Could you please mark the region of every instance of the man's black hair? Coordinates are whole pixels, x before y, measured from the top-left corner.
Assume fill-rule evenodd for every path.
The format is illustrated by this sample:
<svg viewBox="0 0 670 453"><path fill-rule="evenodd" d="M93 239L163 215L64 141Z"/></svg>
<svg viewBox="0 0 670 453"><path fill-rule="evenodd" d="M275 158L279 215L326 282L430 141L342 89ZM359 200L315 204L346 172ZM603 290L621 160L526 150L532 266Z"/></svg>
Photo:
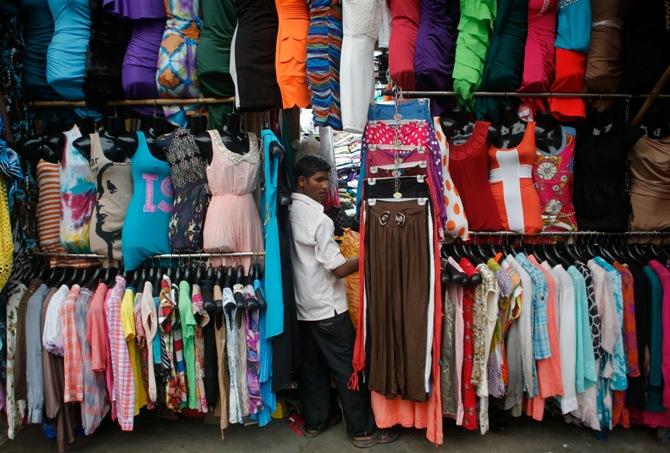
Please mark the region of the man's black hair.
<svg viewBox="0 0 670 453"><path fill-rule="evenodd" d="M331 166L326 160L319 156L313 155L306 155L298 160L295 165L295 175L296 179L302 176L308 179L316 173L324 171L329 173Z"/></svg>

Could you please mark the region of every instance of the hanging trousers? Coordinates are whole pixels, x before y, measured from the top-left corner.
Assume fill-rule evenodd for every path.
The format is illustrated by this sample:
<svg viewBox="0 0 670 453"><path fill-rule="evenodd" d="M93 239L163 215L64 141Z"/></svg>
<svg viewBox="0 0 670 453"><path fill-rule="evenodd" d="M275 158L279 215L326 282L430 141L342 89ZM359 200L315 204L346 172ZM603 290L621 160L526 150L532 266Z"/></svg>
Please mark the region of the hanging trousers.
<svg viewBox="0 0 670 453"><path fill-rule="evenodd" d="M368 333L369 388L390 398L398 396L411 401L425 401L427 397L425 378L430 277L430 265L428 205L422 206L413 201L389 202L377 201L375 205L366 207L365 264L365 275Z"/></svg>
<svg viewBox="0 0 670 453"><path fill-rule="evenodd" d="M355 333L349 313L345 311L331 318L319 321L299 321L299 331L302 356L301 360L299 389L306 429L324 429L331 413L330 383L332 378L335 383L341 405L348 434L353 437L370 435L376 430L371 410L369 392L361 387L358 391L349 390L347 385L353 371L352 362Z"/></svg>

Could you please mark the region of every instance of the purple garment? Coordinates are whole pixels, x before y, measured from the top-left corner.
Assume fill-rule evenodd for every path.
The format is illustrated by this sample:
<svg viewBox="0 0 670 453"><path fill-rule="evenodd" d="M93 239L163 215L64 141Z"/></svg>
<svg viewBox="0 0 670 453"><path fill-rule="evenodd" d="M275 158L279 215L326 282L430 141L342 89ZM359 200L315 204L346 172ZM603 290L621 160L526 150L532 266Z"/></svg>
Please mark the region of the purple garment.
<svg viewBox="0 0 670 453"><path fill-rule="evenodd" d="M458 23L460 15L459 0L422 0L419 28L416 43L415 64L416 90L449 91L452 87L452 76L454 65ZM431 98L431 113L436 116L440 115L453 106L453 100L449 98Z"/></svg>
<svg viewBox="0 0 670 453"><path fill-rule="evenodd" d="M103 5L106 11L118 15L131 19L163 19L167 17L163 0L103 0Z"/></svg>
<svg viewBox="0 0 670 453"><path fill-rule="evenodd" d="M123 63L122 74L122 83L126 97L130 99L158 99L158 91L156 83L156 75L158 63L158 56L165 26L165 19L134 20L131 38L127 48ZM162 108L147 107L134 108L137 113L148 116L155 114L162 117Z"/></svg>
<svg viewBox="0 0 670 453"><path fill-rule="evenodd" d="M249 398L249 415L256 415L263 405L261 394L260 371L260 352L259 309L246 310L247 369L246 375ZM255 293L252 286L248 285L245 289L245 299L255 299Z"/></svg>

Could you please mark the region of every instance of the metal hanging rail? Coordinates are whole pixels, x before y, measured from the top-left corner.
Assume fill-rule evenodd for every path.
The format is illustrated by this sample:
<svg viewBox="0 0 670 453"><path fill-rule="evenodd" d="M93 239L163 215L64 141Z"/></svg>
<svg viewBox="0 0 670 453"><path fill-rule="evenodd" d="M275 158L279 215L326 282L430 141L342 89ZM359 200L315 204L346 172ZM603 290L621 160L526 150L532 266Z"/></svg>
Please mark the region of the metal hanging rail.
<svg viewBox="0 0 670 453"><path fill-rule="evenodd" d="M588 231L568 231L546 232L542 232L534 234L526 234L510 231L487 232L483 231L470 231L469 235L473 237L506 237L510 236L519 237L527 237L531 238L536 237L609 237L670 237L670 231L638 231L616 232Z"/></svg>
<svg viewBox="0 0 670 453"><path fill-rule="evenodd" d="M225 253L199 253L177 254L162 254L153 256L148 259L172 259L177 260L181 259L198 258L202 259L206 258L241 257L258 257L265 256L265 252L229 252Z"/></svg>
<svg viewBox="0 0 670 453"><path fill-rule="evenodd" d="M174 99L165 98L149 99L134 99L109 101L104 105L109 107L114 106L122 107L129 106L157 106L155 107L170 106L201 105L226 104L234 103L235 97L216 98L208 97L206 98L196 98ZM87 107L86 101L62 100L37 100L28 102L28 106L36 108L61 107Z"/></svg>
<svg viewBox="0 0 670 453"><path fill-rule="evenodd" d="M538 92L534 93L516 92L499 92L479 91L474 93L474 97L533 98L574 98L597 99L644 99L653 95L653 93L645 94L607 93L594 93L572 92L573 93L557 92L553 93L549 92ZM412 90L408 91L402 90L398 90L398 95L428 97L432 96L447 97L454 97L458 94L453 91L416 91ZM670 94L657 94L656 99L670 99ZM387 91L390 96L394 91Z"/></svg>
<svg viewBox="0 0 670 453"><path fill-rule="evenodd" d="M211 253L167 254L163 254L152 256L146 259L168 259L177 260L182 259L197 258L236 257L256 257L265 256L265 252L223 252L219 253ZM108 257L103 255L93 254L61 253L55 252L37 252L33 255L44 257L68 258L73 259L107 259Z"/></svg>

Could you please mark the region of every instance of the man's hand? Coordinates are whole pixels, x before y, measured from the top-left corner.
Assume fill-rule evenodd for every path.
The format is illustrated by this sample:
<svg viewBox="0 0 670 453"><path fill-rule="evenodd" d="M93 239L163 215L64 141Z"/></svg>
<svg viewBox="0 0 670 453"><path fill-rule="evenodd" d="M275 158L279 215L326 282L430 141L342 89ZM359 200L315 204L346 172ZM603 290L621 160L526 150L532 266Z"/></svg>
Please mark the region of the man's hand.
<svg viewBox="0 0 670 453"><path fill-rule="evenodd" d="M339 279L343 278L354 273L358 271L359 267L359 257L355 257L349 259L343 264L332 271L333 274Z"/></svg>

